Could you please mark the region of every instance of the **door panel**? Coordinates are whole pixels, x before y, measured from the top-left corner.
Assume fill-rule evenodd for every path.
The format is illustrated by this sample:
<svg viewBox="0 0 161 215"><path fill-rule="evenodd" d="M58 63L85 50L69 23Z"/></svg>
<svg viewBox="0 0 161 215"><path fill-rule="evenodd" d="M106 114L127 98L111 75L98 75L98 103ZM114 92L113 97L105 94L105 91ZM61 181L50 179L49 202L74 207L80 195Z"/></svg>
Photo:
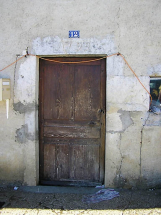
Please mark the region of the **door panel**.
<svg viewBox="0 0 161 215"><path fill-rule="evenodd" d="M99 66L76 66L75 77L75 120L96 120L98 117L99 119L98 112L100 105L100 73L96 72L99 70Z"/></svg>
<svg viewBox="0 0 161 215"><path fill-rule="evenodd" d="M51 127L44 126L44 137L50 137L67 138L100 138L100 126L97 126L95 123L95 126L89 126L88 124L83 126L81 125L74 125L68 124L68 123L57 126L54 122ZM92 122L93 124L93 121Z"/></svg>
<svg viewBox="0 0 161 215"><path fill-rule="evenodd" d="M50 65L51 63L45 67L44 78L44 87L45 91L44 102L44 119L72 119L73 115L73 85L72 87L73 81L73 73L70 68L70 71L69 69L69 65L62 65L62 66L55 64L57 65Z"/></svg>
<svg viewBox="0 0 161 215"><path fill-rule="evenodd" d="M103 183L104 175L104 155L105 133L105 60L99 60L87 63L83 62L92 59L74 58L52 58L44 60L40 59L40 68L39 95L39 119L40 141L40 184L60 184L60 182L64 184L74 184L93 185ZM51 60L65 62L82 61L78 64L72 63L67 64L52 62Z"/></svg>
<svg viewBox="0 0 161 215"><path fill-rule="evenodd" d="M99 145L94 145L92 146L87 144L88 145L77 145L72 147L71 154L72 158L71 167L72 165L70 177L73 179L80 180L86 180L94 182L98 182L99 180Z"/></svg>

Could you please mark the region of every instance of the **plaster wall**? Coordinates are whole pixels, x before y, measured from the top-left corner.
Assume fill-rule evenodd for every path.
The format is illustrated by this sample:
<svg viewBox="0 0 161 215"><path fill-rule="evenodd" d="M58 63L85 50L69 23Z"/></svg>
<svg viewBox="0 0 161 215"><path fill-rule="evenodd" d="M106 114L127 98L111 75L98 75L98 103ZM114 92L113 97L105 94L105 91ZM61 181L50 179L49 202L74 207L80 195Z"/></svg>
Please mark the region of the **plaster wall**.
<svg viewBox="0 0 161 215"><path fill-rule="evenodd" d="M161 28L160 23L161 19L160 15L161 5L159 0L154 1L150 0L136 1L129 0L89 1L68 0L59 1L55 0L35 1L14 0L11 2L5 1L1 1L0 15L1 36L0 34L1 51L0 56L0 70L4 67L19 58L27 47L30 54L41 56L71 56L108 55L119 52L125 56L130 65L134 70L145 87L149 90L149 84L150 76L161 76L161 53L160 36ZM161 164L161 134L160 130L161 120L160 115L156 115L148 112L149 108L149 95L140 84L120 56L113 56L106 59L106 114L105 185L108 187L138 187L142 188L160 186L161 171L159 167ZM5 102L0 102L0 117L1 121L0 132L1 136L0 143L0 182L6 184L19 184L34 185L38 184L39 178L39 167L38 114L38 83L39 65L37 56L27 56L0 73L0 78L11 78L11 93L9 119L6 119L5 106ZM80 38L68 39L68 34L69 30L80 30Z"/></svg>

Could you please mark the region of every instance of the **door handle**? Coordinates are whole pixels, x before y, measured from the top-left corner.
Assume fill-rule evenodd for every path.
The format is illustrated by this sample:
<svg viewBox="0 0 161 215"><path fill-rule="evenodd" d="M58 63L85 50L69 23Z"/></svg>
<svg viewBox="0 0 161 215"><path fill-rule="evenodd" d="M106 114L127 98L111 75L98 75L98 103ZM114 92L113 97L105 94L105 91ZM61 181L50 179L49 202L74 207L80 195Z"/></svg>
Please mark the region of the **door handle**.
<svg viewBox="0 0 161 215"><path fill-rule="evenodd" d="M90 126L95 125L95 123L94 121L93 123L92 119L88 124L88 125L92 125Z"/></svg>
<svg viewBox="0 0 161 215"><path fill-rule="evenodd" d="M104 113L104 110L100 109L99 108L98 113Z"/></svg>

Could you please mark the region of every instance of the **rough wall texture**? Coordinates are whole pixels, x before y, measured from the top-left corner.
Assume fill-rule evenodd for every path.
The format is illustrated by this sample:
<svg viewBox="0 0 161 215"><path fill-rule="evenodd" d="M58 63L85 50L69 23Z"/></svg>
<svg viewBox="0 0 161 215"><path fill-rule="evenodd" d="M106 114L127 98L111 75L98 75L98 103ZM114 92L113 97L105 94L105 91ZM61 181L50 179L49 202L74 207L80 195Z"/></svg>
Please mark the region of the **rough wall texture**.
<svg viewBox="0 0 161 215"><path fill-rule="evenodd" d="M74 0L66 0L60 1L54 0L34 1L14 0L11 2L5 1L1 1L0 13L0 22L1 30L0 41L1 45L0 60L0 70L21 56L23 51L28 47L29 53L37 55L64 55L78 55L100 54L107 55L119 52L125 55L126 58L146 88L149 89L149 76L161 76L161 48L160 39L161 25L160 27L161 18L160 14L161 6L160 0L153 1L141 0L122 0L118 1L114 0L103 0L99 1L95 0L82 1ZM161 164L161 134L160 130L161 122L161 117L148 112L149 106L149 97L146 91L145 91L119 55L107 58L106 113L106 149L105 153L106 157L105 168L105 185L112 187L138 187L142 188L160 186L161 184L161 169L159 168ZM17 183L32 185L36 185L39 179L38 170L38 157L39 152L38 137L38 122L37 118L38 114L38 59L33 56L28 56L0 73L0 78L11 78L11 94L9 120L6 119L5 108L5 102L0 102L0 117L1 121L0 132L1 136L0 143L0 181L6 183ZM69 30L80 30L80 39L69 39L68 34Z"/></svg>

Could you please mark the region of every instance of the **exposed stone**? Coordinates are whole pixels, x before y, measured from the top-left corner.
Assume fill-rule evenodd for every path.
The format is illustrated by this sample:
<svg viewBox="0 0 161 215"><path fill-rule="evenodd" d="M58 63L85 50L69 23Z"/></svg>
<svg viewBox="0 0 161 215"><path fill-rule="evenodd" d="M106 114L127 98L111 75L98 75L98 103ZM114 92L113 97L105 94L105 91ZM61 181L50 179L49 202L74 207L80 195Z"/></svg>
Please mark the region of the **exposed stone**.
<svg viewBox="0 0 161 215"><path fill-rule="evenodd" d="M34 103L22 104L24 103L19 102L17 103L13 103L13 107L15 111L19 112L20 114L28 112L34 111L38 109L38 105Z"/></svg>
<svg viewBox="0 0 161 215"><path fill-rule="evenodd" d="M28 140L34 141L36 136L37 136L37 135L29 133L28 130L28 125L26 124L24 125L22 125L21 128L17 129L16 134L16 141L20 143L26 143L27 139Z"/></svg>
<svg viewBox="0 0 161 215"><path fill-rule="evenodd" d="M122 124L122 128L124 132L129 126L131 126L133 123L133 121L130 116L130 112L128 111L122 111L122 109L121 109L117 111L119 112L117 113L121 113L121 115L119 116L121 120Z"/></svg>
<svg viewBox="0 0 161 215"><path fill-rule="evenodd" d="M26 141L26 135L27 125L22 125L21 128L17 129L16 133L17 137L16 135L16 141L18 141L20 143L25 143Z"/></svg>
<svg viewBox="0 0 161 215"><path fill-rule="evenodd" d="M161 126L161 114L157 114L150 112L148 118L146 122L146 126Z"/></svg>

